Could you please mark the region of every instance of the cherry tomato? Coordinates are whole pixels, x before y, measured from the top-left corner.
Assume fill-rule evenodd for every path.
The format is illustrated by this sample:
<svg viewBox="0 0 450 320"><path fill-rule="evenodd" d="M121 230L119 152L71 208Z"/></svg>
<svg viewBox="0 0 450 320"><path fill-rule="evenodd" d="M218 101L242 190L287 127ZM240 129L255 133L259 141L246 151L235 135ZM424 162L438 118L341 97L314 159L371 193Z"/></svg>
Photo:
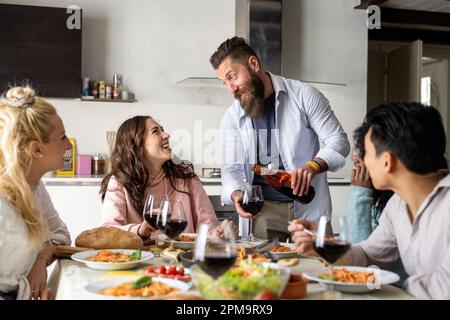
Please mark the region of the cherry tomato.
<svg viewBox="0 0 450 320"><path fill-rule="evenodd" d="M146 269L146 273L155 273L154 269L151 267L150 267Z"/></svg>
<svg viewBox="0 0 450 320"><path fill-rule="evenodd" d="M173 266L170 266L167 270L166 274L169 275L176 275L177 273L176 266L172 265Z"/></svg>
<svg viewBox="0 0 450 320"><path fill-rule="evenodd" d="M182 267L178 267L177 270L177 274L181 276L185 275L184 274L184 268Z"/></svg>
<svg viewBox="0 0 450 320"><path fill-rule="evenodd" d="M162 265L160 265L160 267L159 265L155 271L157 274L161 274L162 275L166 274L166 268Z"/></svg>

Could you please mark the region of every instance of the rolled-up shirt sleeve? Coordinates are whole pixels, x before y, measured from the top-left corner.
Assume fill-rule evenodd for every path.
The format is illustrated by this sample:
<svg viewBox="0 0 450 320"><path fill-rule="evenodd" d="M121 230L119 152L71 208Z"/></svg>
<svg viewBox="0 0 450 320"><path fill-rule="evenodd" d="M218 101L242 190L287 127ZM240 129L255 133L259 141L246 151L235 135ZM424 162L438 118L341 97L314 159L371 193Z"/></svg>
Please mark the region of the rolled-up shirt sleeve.
<svg viewBox="0 0 450 320"><path fill-rule="evenodd" d="M222 165L221 172L222 184L221 203L228 205L232 205L233 203L231 197L232 192L240 189L246 180L245 172L244 168L245 162L244 150L238 127L233 122L229 113L227 112L221 122L220 127L220 136L222 152Z"/></svg>
<svg viewBox="0 0 450 320"><path fill-rule="evenodd" d="M345 166L345 159L350 151L350 144L347 135L341 125L330 106L329 102L318 90L311 86L304 88L303 101L307 114L309 123L311 127L316 133L320 140L325 145L320 150L316 156L324 160L327 164L330 171L337 171Z"/></svg>

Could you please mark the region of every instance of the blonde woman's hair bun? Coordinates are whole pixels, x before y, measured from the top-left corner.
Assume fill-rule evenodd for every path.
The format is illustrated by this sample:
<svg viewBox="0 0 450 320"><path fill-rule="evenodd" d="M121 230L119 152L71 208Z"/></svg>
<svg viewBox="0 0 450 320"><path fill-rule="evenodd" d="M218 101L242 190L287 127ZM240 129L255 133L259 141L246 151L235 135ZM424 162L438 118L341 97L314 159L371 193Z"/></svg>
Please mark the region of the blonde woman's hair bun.
<svg viewBox="0 0 450 320"><path fill-rule="evenodd" d="M25 108L29 107L33 105L35 101L35 92L32 88L28 87L14 87L10 89L9 89L6 94L6 99L8 104L14 107L21 108Z"/></svg>

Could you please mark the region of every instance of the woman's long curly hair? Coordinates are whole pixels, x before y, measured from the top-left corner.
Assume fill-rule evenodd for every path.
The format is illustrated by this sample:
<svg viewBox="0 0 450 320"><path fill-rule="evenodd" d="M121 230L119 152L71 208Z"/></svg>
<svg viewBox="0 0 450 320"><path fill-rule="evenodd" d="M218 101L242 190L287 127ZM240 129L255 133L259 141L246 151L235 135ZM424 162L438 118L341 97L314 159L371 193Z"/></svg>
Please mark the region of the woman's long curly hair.
<svg viewBox="0 0 450 320"><path fill-rule="evenodd" d="M144 164L145 154L145 139L148 119L153 119L149 116L136 116L125 121L119 128L117 133L113 151L110 160L110 171L102 181L100 193L102 200L104 200L110 178L113 176L125 187L130 197L134 209L138 212L143 212L145 199L145 191L150 182L149 179L149 174ZM177 189L175 180L181 178L185 184L187 179L195 177L193 165L187 161L183 161L179 164L175 164L172 160L168 160L163 165L163 171L169 178L171 185L176 191L189 194L188 192Z"/></svg>

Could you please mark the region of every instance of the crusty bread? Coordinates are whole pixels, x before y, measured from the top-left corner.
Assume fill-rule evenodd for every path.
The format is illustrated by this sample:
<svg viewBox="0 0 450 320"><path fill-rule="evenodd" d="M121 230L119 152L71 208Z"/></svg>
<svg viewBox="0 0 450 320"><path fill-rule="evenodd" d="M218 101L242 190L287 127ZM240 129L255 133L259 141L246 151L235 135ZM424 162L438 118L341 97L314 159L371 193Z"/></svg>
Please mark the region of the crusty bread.
<svg viewBox="0 0 450 320"><path fill-rule="evenodd" d="M75 246L80 247L98 249L142 249L144 245L143 240L136 234L112 227L100 227L90 230L84 231L76 237Z"/></svg>

